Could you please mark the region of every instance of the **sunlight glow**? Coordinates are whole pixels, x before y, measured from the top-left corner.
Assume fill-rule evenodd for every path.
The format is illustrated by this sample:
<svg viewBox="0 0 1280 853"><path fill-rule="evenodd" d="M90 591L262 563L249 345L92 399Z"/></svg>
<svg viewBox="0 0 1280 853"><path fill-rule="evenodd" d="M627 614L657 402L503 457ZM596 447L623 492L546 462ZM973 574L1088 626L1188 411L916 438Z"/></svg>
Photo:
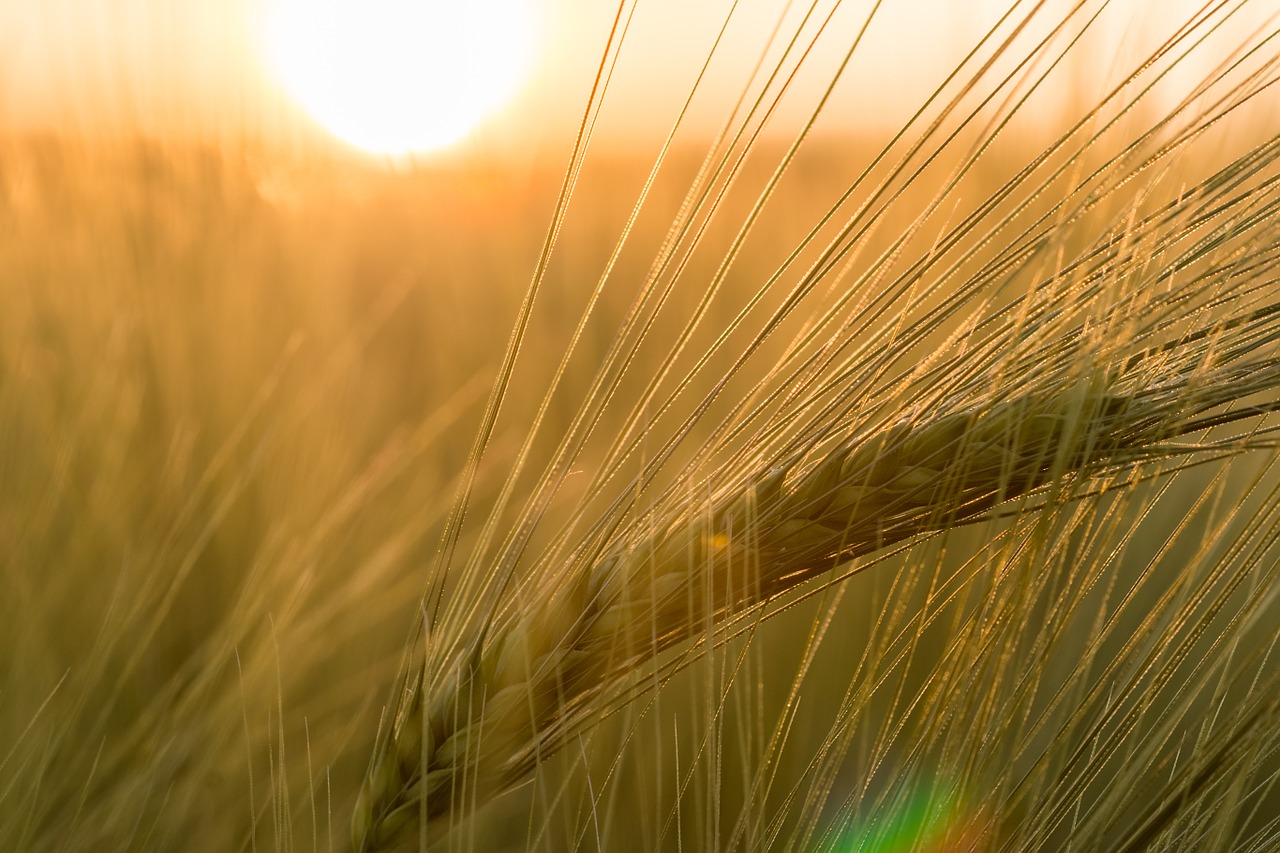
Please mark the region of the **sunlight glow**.
<svg viewBox="0 0 1280 853"><path fill-rule="evenodd" d="M332 134L367 152L394 155L437 149L456 143L512 98L530 73L538 38L531 0L345 0L273 0L264 25L265 50L271 68L293 100Z"/></svg>

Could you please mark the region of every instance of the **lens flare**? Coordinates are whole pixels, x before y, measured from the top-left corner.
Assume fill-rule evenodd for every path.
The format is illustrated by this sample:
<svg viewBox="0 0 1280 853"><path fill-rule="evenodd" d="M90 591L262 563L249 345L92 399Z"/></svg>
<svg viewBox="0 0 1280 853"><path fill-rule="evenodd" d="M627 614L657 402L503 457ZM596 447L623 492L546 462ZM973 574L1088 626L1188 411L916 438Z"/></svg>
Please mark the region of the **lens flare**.
<svg viewBox="0 0 1280 853"><path fill-rule="evenodd" d="M964 808L956 798L948 793L946 785L919 785L897 802L895 807L866 820L852 823L840 830L838 843L832 848L840 853L970 853L984 849L983 840L989 841L990 823L981 812L973 812Z"/></svg>

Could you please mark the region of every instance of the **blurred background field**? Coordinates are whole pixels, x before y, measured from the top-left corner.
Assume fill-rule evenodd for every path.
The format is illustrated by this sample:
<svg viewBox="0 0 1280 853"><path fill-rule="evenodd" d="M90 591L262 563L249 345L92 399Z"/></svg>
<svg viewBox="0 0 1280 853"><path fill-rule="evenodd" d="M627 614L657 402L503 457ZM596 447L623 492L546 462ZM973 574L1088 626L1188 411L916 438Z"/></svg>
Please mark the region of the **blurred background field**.
<svg viewBox="0 0 1280 853"><path fill-rule="evenodd" d="M250 843L301 849L346 845L346 820L484 397L542 237L558 178L552 169L505 174L470 163L457 171L379 172L345 162L268 163L248 152L140 144L111 148L45 139L9 142L4 158L3 381L3 661L6 837L20 847L181 849L195 833L202 849L238 849ZM478 849L523 845L532 812L543 850L597 844L582 801L589 776L610 789L603 829L609 850L708 847L740 819L765 825L774 815L738 788L759 760L762 734L793 713L769 808L793 793L822 802L807 786L888 796L962 772L926 755L874 755L877 720L936 726L940 708L902 709L949 655L970 609L1011 594L981 569L983 532L959 531L905 562L893 556L707 659L608 725L536 784L499 802L468 834ZM526 359L476 496L480 510L501 481L578 311L617 237L645 164L612 160L584 179L535 314ZM1120 574L1103 584L1122 589L1136 579L1203 492L1228 503L1270 460L1248 457L1234 462L1224 482L1216 471L1182 475L1117 555L1115 528L1157 500L1155 486L1096 514L1099 533L1077 530L1033 570L1059 574L1025 603L1027 640L1006 639L1012 652L1034 642L1036 620L1059 585L1095 560ZM852 140L802 160L777 203L778 215L738 264L742 286L726 295L725 315L831 197L830 174L866 146ZM548 432L560 429L627 302L610 291L574 362ZM675 168L674 190L661 187L616 278L640 280L670 218L688 169ZM877 682L850 755L821 775L814 769L851 686ZM1213 513L1202 508L1140 588L1148 601L1180 581L1179 551L1193 552ZM1049 691L1057 664L1047 660L1039 693L989 674L995 707ZM1055 651L1057 657L1083 645L1098 614L1083 606ZM816 624L828 633L790 708L792 681ZM933 566L962 595L947 604L924 605ZM731 668L741 667L723 720L708 715ZM886 612L886 603L938 612L916 635L910 611ZM970 756L991 779L1000 776L992 755ZM709 251L689 281L705 280L718 249ZM826 829L819 807L791 810ZM1259 643L1275 633L1274 615L1257 629ZM699 293L678 292L677 318ZM723 739L711 755L702 741L713 731Z"/></svg>
<svg viewBox="0 0 1280 853"><path fill-rule="evenodd" d="M348 820L486 397L551 221L569 150L551 144L526 157L464 149L393 164L319 146L110 132L100 135L11 129L0 143L0 792L0 847L22 850L349 849ZM914 819L935 849L970 849L979 833L1017 849L1065 849L1087 814L1027 815L1028 792L1068 779L1079 742L1053 743L1077 712L1121 738L1112 758L1068 799L1079 808L1117 796L1106 774L1138 755L1167 774L1255 679L1266 679L1280 616L1268 593L1276 561L1273 457L1256 453L1020 520L985 523L876 559L846 582L817 592L697 661L550 760L533 783L501 799L451 837L459 849L767 849L902 849ZM476 519L491 505L545 396L548 419L518 489L530 488L677 221L706 147L683 138L656 179L555 393L546 397L552 373L624 227L653 160L651 147L606 146L588 156L532 313L531 327L473 498ZM918 225L892 269L903 270L1044 148L1055 126L1028 112L965 174L935 218L915 220L980 133L967 131L883 214L842 273L827 277L727 389L725 407L745 395L795 336L841 298L859 263ZM887 140L887 132L842 129L806 144L750 234L677 366L688 369ZM589 468L607 455L635 396L707 291L745 213L784 152L783 142L766 138L696 246L603 419L553 503L543 536L573 511ZM1266 109L1211 130L1148 190L1152 206L1270 134ZM1238 834L1274 830L1275 735L1260 738L1252 784L1263 786ZM1087 693L1070 670L1081 656L1129 667L1109 680L1150 686L1123 696ZM691 391L652 418L659 436L724 375L723 353L696 374ZM1086 245L1134 203L1121 193L1062 238L1063 252ZM1220 613L1194 596L1244 578ZM1116 149L1147 117L1138 109L1093 156ZM978 246L953 275L977 269L999 248ZM716 409L686 443L689 461L716 421ZM1010 294L1044 273L1034 266L1011 274ZM782 279L796 280L818 251L810 245ZM781 301L781 288L761 302L758 317Z"/></svg>

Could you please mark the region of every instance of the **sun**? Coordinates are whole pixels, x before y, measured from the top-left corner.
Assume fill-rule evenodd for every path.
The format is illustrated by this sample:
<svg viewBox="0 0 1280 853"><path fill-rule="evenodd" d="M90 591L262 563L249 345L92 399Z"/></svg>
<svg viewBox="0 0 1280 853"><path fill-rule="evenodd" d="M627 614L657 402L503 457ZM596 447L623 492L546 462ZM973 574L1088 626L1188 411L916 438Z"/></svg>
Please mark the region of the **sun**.
<svg viewBox="0 0 1280 853"><path fill-rule="evenodd" d="M367 152L394 156L439 149L458 142L517 93L531 70L538 39L532 0L271 0L266 8L263 37L269 67L292 99L331 134Z"/></svg>

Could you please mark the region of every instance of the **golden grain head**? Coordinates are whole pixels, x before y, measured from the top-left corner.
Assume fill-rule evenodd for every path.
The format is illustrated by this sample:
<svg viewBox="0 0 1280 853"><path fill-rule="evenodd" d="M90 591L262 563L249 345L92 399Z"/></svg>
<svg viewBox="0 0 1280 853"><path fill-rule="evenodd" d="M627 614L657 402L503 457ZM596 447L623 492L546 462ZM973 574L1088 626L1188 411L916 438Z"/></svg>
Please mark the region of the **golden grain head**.
<svg viewBox="0 0 1280 853"><path fill-rule="evenodd" d="M519 759L549 746L556 726L587 696L606 693L608 684L700 632L709 611L722 618L754 608L856 556L982 518L996 507L1047 486L1133 464L1135 454L1179 436L1196 397L1165 392L1158 402L1140 394L1125 395L1100 374L1051 390L1039 389L973 406L915 414L828 451L823 458L767 467L738 491L719 495L710 509L687 511L654 534L632 533L594 565L587 565L576 586L591 590L590 596L554 595L541 602L523 602L514 619L491 627L484 649L444 691L434 694L425 728L444 733L442 742L424 745L413 725L390 738L364 791L355 832L373 848L417 826L402 822L409 805L432 819L459 817L458 810L503 792L532 767ZM1216 399L1249 394L1252 384L1232 390L1220 386ZM456 795L460 784L479 796L465 807ZM424 788L421 778L439 780Z"/></svg>

